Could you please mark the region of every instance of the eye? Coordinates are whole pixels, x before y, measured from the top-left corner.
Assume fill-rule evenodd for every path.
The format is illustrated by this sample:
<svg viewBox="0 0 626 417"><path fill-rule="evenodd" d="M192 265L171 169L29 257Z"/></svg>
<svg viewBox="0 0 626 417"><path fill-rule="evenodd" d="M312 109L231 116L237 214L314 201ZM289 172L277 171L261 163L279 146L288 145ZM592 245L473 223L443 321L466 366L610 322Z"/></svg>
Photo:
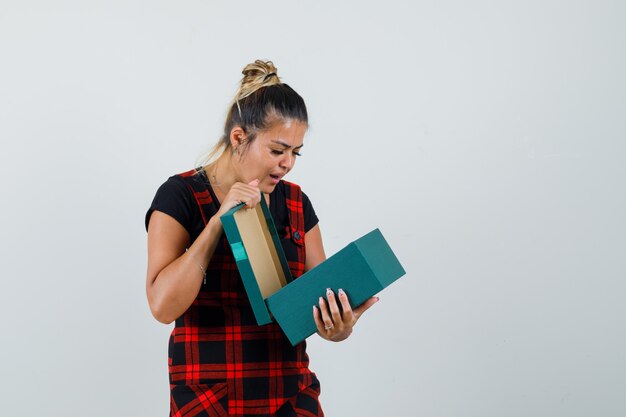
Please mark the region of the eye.
<svg viewBox="0 0 626 417"><path fill-rule="evenodd" d="M277 155L281 155L285 152L281 150L276 150L272 149L271 152L273 154Z"/></svg>
<svg viewBox="0 0 626 417"><path fill-rule="evenodd" d="M295 151L293 153L294 155L300 157L298 156L302 156L303 155L299 152Z"/></svg>

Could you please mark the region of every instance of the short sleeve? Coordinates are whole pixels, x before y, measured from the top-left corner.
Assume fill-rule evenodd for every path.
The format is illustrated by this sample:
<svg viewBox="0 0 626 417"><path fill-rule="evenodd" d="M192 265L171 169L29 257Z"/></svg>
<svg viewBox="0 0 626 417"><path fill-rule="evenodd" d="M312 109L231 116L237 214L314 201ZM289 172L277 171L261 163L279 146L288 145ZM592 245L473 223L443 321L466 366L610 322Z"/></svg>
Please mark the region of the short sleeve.
<svg viewBox="0 0 626 417"><path fill-rule="evenodd" d="M304 217L305 233L312 229L313 227L317 225L319 221L311 202L307 195L303 191L302 196L303 209Z"/></svg>
<svg viewBox="0 0 626 417"><path fill-rule="evenodd" d="M150 207L147 212L145 218L145 226L147 231L151 215L156 210L169 215L179 222L191 235L194 222L194 202L192 194L180 177L172 176L164 183L158 189Z"/></svg>

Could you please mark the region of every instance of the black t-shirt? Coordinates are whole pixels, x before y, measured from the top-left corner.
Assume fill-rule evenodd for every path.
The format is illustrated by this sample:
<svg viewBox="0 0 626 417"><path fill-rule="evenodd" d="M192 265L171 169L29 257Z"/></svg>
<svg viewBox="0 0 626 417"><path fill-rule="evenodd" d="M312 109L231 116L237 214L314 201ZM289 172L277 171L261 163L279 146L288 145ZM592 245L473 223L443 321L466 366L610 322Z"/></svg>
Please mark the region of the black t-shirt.
<svg viewBox="0 0 626 417"><path fill-rule="evenodd" d="M190 236L190 243L196 239L205 227L202 218L198 205L191 191L186 185L183 179L178 176L173 176L160 186L145 217L145 226L147 230L151 214L155 210L168 214L176 220L186 229ZM281 180L270 195L269 208L280 238L284 238L289 224L288 210L286 204L285 184ZM311 203L306 194L302 193L305 233L311 229L318 223L318 219ZM205 176L201 176L213 199L215 212L219 209L219 204L211 186Z"/></svg>

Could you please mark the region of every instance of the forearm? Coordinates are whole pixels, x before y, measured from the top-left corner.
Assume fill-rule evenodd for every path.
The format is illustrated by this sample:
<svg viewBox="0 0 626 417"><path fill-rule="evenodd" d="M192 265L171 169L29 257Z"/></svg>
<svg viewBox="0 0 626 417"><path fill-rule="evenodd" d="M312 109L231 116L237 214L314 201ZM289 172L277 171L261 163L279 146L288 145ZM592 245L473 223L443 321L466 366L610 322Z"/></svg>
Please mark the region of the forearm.
<svg viewBox="0 0 626 417"><path fill-rule="evenodd" d="M176 259L160 271L147 289L150 306L154 317L159 321L165 323L171 323L185 312L196 298L204 279L203 269L205 272L222 234L222 226L218 217L214 216L191 246Z"/></svg>

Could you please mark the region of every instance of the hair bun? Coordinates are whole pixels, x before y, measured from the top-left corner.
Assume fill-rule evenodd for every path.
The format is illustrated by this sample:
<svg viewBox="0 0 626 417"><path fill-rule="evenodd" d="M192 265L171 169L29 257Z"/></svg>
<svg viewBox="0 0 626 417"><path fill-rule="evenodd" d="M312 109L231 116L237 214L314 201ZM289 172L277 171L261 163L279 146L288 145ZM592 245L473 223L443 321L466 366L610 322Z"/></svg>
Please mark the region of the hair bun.
<svg viewBox="0 0 626 417"><path fill-rule="evenodd" d="M277 69L271 61L256 60L252 63L246 65L242 71L243 76L239 90L236 95L236 101L240 100L250 95L261 88L282 83L281 82L277 74Z"/></svg>

